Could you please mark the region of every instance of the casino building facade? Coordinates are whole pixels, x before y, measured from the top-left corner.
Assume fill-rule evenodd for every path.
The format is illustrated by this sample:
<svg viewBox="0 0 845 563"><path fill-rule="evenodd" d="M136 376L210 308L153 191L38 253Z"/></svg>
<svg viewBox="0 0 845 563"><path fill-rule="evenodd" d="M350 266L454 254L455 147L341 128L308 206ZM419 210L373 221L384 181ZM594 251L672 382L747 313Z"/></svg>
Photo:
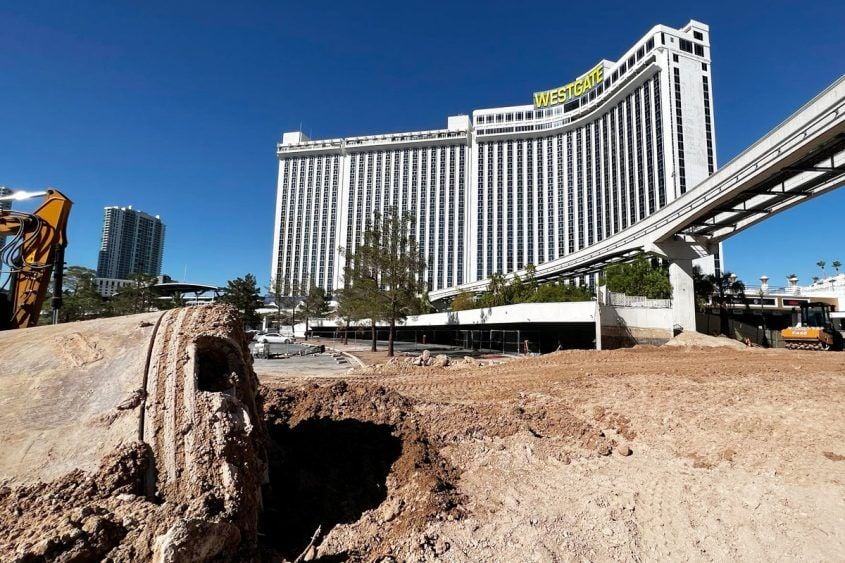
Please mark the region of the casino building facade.
<svg viewBox="0 0 845 563"><path fill-rule="evenodd" d="M534 93L530 104L472 111L472 116L450 116L445 129L310 141L302 132L286 133L277 147L279 170L271 276L280 278L287 294L311 283L330 291L342 287L344 256L339 249L355 250L373 213L395 206L415 217L414 230L427 264L426 281L433 292L488 278L493 272L512 273L574 253L628 228L686 192L715 171L716 161L709 35L709 26L692 20L680 29L656 25L616 61L602 60L582 76L562 86ZM718 257L703 266L707 270L718 269ZM577 281L591 283L596 278L589 276Z"/></svg>

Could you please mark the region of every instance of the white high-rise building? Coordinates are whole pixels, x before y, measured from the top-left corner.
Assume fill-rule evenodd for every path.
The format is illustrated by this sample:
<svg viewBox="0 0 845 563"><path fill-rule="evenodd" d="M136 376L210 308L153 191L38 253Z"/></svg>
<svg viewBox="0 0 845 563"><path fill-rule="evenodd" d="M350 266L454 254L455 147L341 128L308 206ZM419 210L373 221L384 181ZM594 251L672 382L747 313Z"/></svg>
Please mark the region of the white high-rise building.
<svg viewBox="0 0 845 563"><path fill-rule="evenodd" d="M506 274L554 260L586 248L628 228L686 192L714 172L716 165L709 32L709 26L692 20L680 29L656 25L616 61L602 60L583 75L560 86L525 94L529 104L477 110L470 116L449 117L446 129L312 141L301 133L285 133L277 148L279 171L271 276L281 279L287 291L311 282L331 291L342 286L344 256L338 248L354 252L372 214L393 206L415 217L414 232L427 260L426 278L430 290L435 291L485 279L495 272ZM718 256L707 269L719 269Z"/></svg>
<svg viewBox="0 0 845 563"><path fill-rule="evenodd" d="M130 274L141 274L157 276L161 273L165 227L159 216L153 216L130 207L120 207L113 206L104 208L104 219L96 277L121 280L127 280Z"/></svg>

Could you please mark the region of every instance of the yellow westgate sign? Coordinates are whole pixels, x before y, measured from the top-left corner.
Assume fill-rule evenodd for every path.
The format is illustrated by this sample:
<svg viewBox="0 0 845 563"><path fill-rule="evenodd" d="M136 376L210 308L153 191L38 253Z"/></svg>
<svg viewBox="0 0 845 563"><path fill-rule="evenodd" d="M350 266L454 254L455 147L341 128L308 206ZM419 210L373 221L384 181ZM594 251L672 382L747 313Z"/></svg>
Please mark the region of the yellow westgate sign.
<svg viewBox="0 0 845 563"><path fill-rule="evenodd" d="M540 92L534 93L534 104L535 108L543 108L557 105L581 96L603 81L603 65L599 64L591 70L576 80L560 87Z"/></svg>

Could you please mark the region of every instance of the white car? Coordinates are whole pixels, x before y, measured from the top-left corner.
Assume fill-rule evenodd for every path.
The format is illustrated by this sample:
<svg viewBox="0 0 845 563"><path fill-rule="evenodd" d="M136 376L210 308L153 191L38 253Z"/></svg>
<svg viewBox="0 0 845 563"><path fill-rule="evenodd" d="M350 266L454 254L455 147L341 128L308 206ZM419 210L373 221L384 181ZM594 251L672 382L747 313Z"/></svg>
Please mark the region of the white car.
<svg viewBox="0 0 845 563"><path fill-rule="evenodd" d="M259 335L256 340L259 343L280 343L287 344L294 343L294 337L287 335L282 335L278 333L266 333L268 334Z"/></svg>

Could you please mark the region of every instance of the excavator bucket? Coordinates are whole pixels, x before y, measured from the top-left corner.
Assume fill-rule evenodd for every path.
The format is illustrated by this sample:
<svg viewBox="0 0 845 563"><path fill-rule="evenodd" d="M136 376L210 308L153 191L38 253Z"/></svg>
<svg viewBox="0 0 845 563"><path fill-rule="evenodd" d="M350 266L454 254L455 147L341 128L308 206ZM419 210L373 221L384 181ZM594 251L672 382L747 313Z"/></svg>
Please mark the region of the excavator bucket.
<svg viewBox="0 0 845 563"><path fill-rule="evenodd" d="M257 383L240 317L234 309L218 304L153 313L0 332L0 504L20 516L8 525L14 530L18 520L44 518L43 528L31 544L18 543L14 554L0 549L0 560L79 555L73 533L61 532L61 526L95 516L105 529L119 532L99 535L101 545L90 538L80 543L87 551L98 545L97 558L165 561L246 558L255 547L262 485L266 480L266 432L256 404ZM80 534L95 535L80 522ZM55 511L66 520L51 524ZM56 510L38 504L52 502ZM32 522L21 530L33 530Z"/></svg>

